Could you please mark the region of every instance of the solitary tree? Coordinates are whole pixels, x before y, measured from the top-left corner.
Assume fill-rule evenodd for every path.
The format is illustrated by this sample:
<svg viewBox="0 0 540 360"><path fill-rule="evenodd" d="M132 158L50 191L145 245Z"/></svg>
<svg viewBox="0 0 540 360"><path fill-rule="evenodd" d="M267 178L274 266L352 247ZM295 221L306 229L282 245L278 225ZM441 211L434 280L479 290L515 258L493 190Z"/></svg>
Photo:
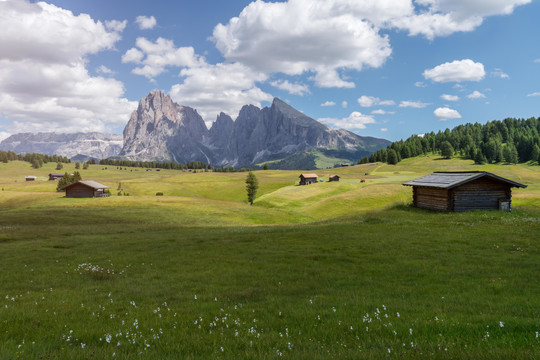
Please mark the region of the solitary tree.
<svg viewBox="0 0 540 360"><path fill-rule="evenodd" d="M255 175L250 171L246 179L246 188L247 192L248 202L252 205L255 198L258 187L258 181Z"/></svg>
<svg viewBox="0 0 540 360"><path fill-rule="evenodd" d="M58 161L56 168L56 170L60 170L63 169L63 164L59 162Z"/></svg>
<svg viewBox="0 0 540 360"><path fill-rule="evenodd" d="M80 164L81 163L77 162L75 164L75 169L80 169Z"/></svg>

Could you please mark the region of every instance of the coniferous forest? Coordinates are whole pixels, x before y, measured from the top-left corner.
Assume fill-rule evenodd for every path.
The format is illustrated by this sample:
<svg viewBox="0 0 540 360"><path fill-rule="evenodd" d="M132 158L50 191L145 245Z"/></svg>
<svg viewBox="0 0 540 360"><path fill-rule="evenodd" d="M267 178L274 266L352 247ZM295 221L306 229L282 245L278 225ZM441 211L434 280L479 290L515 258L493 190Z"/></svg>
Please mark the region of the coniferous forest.
<svg viewBox="0 0 540 360"><path fill-rule="evenodd" d="M454 156L460 156L464 158L474 160L476 164L491 163L520 163L532 161L540 164L540 118L519 119L509 118L502 121L492 121L482 125L478 123L460 125L450 130L440 131L436 133L432 132L421 135L413 135L406 139L395 142L389 146L359 160L358 164L377 162L385 162L389 164L396 164L403 159L429 153L436 152L447 158Z"/></svg>

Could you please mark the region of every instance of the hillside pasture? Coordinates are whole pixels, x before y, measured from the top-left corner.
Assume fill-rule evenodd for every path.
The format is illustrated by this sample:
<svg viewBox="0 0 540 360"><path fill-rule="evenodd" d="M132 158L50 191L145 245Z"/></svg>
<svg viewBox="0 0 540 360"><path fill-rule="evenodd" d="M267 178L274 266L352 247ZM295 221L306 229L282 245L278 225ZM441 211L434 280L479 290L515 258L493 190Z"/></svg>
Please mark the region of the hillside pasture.
<svg viewBox="0 0 540 360"><path fill-rule="evenodd" d="M195 173L170 170L152 171L96 165L81 171L83 179L93 179L111 187L111 198L69 199L55 191L56 183L45 180L56 164L48 164L36 171L23 162L0 163L0 315L0 358L73 359L102 358L127 359L239 359L416 358L532 359L540 357L540 243L540 167L523 165L472 165L471 161L455 159L442 161L435 156L406 159L398 165L373 164L316 171L323 180L335 173L342 177L341 182L297 186L299 171L255 171L261 185L254 206L247 204L244 181L247 173ZM513 191L513 212L480 211L465 213L439 213L410 208L411 189L400 184L436 170L486 170L526 184L527 188ZM38 181L25 183L24 175L37 175ZM116 196L119 183L128 196ZM74 171L74 164L67 164L62 171Z"/></svg>

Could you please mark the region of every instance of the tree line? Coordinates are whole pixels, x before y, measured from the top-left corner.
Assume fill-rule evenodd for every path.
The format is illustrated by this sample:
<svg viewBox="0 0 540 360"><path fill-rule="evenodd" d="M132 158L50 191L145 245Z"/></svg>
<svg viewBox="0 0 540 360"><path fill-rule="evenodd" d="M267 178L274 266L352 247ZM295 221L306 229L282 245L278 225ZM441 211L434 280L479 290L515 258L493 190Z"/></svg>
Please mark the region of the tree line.
<svg viewBox="0 0 540 360"><path fill-rule="evenodd" d="M403 159L429 153L440 153L444 158L449 158L457 154L466 159L473 159L477 164L506 162L513 163L533 161L540 164L540 118L522 119L508 118L502 121L492 121L482 125L478 123L460 125L450 130L440 131L436 133L432 132L420 136L413 135L406 139L394 142L385 149L381 149L359 160L359 164L378 162L385 162L389 164L396 164Z"/></svg>
<svg viewBox="0 0 540 360"><path fill-rule="evenodd" d="M37 153L16 154L15 152L11 151L0 151L0 162L7 163L10 161L25 161L30 163L33 168L40 168L45 164L49 162L66 163L71 163L70 159L64 156L54 155L49 155Z"/></svg>

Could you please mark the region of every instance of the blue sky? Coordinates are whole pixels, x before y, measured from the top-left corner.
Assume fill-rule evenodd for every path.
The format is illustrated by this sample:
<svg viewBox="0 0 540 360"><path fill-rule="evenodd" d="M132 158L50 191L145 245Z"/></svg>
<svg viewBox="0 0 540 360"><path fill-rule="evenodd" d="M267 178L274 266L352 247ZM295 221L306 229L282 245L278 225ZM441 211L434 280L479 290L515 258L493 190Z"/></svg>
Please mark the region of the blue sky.
<svg viewBox="0 0 540 360"><path fill-rule="evenodd" d="M194 1L51 0L47 2L23 0L0 0L0 62L0 139L18 132L56 131L60 132L93 131L121 133L138 101L154 89L165 90L177 103L197 109L209 126L221 110L235 117L243 104L269 106L274 97L279 97L307 115L333 127L345 128L360 135L398 140L412 135L451 128L463 123L499 120L506 118L540 116L540 28L537 24L540 13L540 0L291 0L283 2L198 0Z"/></svg>

